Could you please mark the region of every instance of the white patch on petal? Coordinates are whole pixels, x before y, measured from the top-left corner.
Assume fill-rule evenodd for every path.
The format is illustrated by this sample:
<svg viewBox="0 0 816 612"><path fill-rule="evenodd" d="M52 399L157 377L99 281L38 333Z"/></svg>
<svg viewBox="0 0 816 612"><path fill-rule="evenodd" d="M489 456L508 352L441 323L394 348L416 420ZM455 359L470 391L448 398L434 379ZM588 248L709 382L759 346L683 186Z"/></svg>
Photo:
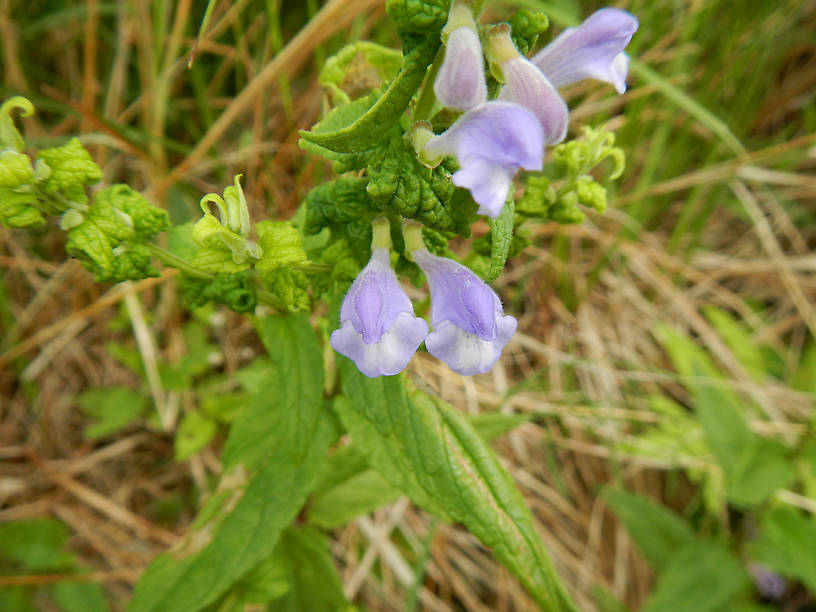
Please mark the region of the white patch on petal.
<svg viewBox="0 0 816 612"><path fill-rule="evenodd" d="M512 179L512 172L504 168L493 165L484 160L476 159L469 162L464 162L462 169L454 173L452 177L453 183L457 186L468 189L474 199L479 205L478 214L485 214L494 219L499 215L507 199Z"/></svg>
<svg viewBox="0 0 816 612"><path fill-rule="evenodd" d="M484 73L484 62L479 38L476 32L467 27L460 27L453 31L448 38L444 60L434 83L434 91L440 103L445 107L465 111L475 108L487 100L487 91Z"/></svg>
<svg viewBox="0 0 816 612"><path fill-rule="evenodd" d="M609 74L610 80L615 87L617 92L622 95L627 90L626 79L628 73L629 61L629 57L626 53L622 52L616 56L611 65Z"/></svg>
<svg viewBox="0 0 816 612"><path fill-rule="evenodd" d="M474 334L461 329L449 321L445 321L435 327L434 331L429 334L425 340L426 347L431 354L443 361L453 370L467 376L489 372L499 358L505 345L509 340L517 324L515 318L505 315L499 323L499 337L494 341L487 341Z"/></svg>
<svg viewBox="0 0 816 612"><path fill-rule="evenodd" d="M350 321L344 321L340 329L334 331L331 335L330 344L336 351L353 360L361 372L369 377L397 374L406 367L416 350L428 333L427 322L407 312L402 312L397 317L392 327L384 333L378 342L370 344L364 344L361 334L357 333Z"/></svg>

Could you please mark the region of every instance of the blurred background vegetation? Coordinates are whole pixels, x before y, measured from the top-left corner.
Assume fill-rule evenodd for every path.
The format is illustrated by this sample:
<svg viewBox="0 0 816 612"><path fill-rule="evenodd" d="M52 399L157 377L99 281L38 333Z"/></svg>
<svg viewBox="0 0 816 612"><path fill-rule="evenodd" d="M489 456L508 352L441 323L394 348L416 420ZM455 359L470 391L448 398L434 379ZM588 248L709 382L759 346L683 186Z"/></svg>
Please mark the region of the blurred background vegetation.
<svg viewBox="0 0 816 612"><path fill-rule="evenodd" d="M807 1L635 0L618 4L638 16L641 26L628 50L633 58L626 95L591 81L568 89L574 135L583 124L613 128L628 159L623 179L610 186L610 210L579 225L540 224L532 229L532 243L495 284L521 328L491 374L464 379L420 353L408 372L468 413L518 413L523 423L494 442L538 518L543 539L582 610L816 610L816 253L816 4ZM247 318L211 307L189 312L178 300L174 272L133 284L102 286L65 254L62 233L50 227L33 231L0 229L0 610L122 610L141 571L155 554L177 541L218 479L223 431L263 373L262 349ZM393 47L398 40L379 0L213 0L209 21L200 29L207 4L202 1L0 0L0 100L20 93L33 101L39 112L22 123L27 140L39 149L78 136L104 171L103 184L125 181L168 210L175 224L196 219L201 194L219 191L241 172L253 219L292 217L308 189L331 174L327 165L297 148L298 131L316 122L327 104L316 77L326 58L347 43L366 38ZM365 479L312 500L321 526L332 532L334 557L349 599L369 610L534 610L531 600L469 533L437 523L403 499L372 510ZM491 1L489 18L506 19L521 6L549 13L554 33L602 6L594 2ZM350 89L367 83L364 66Z"/></svg>

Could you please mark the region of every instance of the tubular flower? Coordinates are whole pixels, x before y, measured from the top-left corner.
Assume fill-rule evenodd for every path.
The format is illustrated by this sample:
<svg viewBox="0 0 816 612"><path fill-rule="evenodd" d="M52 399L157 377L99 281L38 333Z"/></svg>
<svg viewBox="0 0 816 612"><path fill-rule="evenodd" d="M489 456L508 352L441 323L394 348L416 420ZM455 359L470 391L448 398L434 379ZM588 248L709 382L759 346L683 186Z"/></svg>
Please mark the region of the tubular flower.
<svg viewBox="0 0 816 612"><path fill-rule="evenodd" d="M423 248L412 252L412 257L426 275L430 287L433 330L425 340L426 347L431 354L443 361L453 370L465 375L471 375L488 372L499 358L503 349L518 327L515 317L504 314L501 302L492 289L467 268L447 258L435 256Z"/></svg>
<svg viewBox="0 0 816 612"><path fill-rule="evenodd" d="M506 202L514 174L520 168L533 171L541 169L543 161L543 133L541 125L534 115L519 105L507 102L491 102L482 105L464 114L446 132L431 138L425 146L425 153L436 157L453 156L459 161L460 169L452 175L453 183L470 191L473 198L479 205L478 213L496 218Z"/></svg>
<svg viewBox="0 0 816 612"><path fill-rule="evenodd" d="M452 177L455 185L468 189L479 206L478 212L495 218L499 215L507 199L513 177L518 169L540 170L543 163L543 131L536 118L530 111L510 101L487 101L483 55L471 9L461 3L454 3L448 23L452 30L448 36L445 58L434 83L434 93L444 106L465 112L447 131L439 135L428 133L419 142L418 151L423 158L439 161L446 156L455 157L461 167Z"/></svg>
<svg viewBox="0 0 816 612"><path fill-rule="evenodd" d="M589 78L600 80L614 85L618 93L624 93L626 89L625 81L628 70L629 58L623 51L638 28L638 20L628 12L613 8L604 8L595 12L576 28L567 28L558 37L532 58L532 63L536 65L556 88L562 87Z"/></svg>
<svg viewBox="0 0 816 612"><path fill-rule="evenodd" d="M371 378L383 375L395 375L404 369L419 346L428 333L428 325L424 320L415 316L410 300L401 287L390 265L388 248L374 248L371 259L352 284L343 302L340 313L341 327L330 335L330 344L335 350L353 360L362 373Z"/></svg>

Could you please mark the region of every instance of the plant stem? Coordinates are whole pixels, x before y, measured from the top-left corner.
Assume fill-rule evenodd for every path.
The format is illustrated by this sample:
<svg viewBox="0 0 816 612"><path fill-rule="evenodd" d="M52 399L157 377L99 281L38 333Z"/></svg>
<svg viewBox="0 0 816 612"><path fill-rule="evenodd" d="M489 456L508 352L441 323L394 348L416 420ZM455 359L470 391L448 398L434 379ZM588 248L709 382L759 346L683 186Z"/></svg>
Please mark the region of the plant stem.
<svg viewBox="0 0 816 612"><path fill-rule="evenodd" d="M187 275L196 278L204 280L215 280L214 274L195 267L191 265L182 258L159 246L148 242L146 245L151 254L167 265L175 268Z"/></svg>
<svg viewBox="0 0 816 612"><path fill-rule="evenodd" d="M413 116L413 122L429 120L431 112L436 101L436 96L433 90L433 84L440 68L444 57L444 47L441 47L428 72L426 78L419 95L417 103L414 109Z"/></svg>

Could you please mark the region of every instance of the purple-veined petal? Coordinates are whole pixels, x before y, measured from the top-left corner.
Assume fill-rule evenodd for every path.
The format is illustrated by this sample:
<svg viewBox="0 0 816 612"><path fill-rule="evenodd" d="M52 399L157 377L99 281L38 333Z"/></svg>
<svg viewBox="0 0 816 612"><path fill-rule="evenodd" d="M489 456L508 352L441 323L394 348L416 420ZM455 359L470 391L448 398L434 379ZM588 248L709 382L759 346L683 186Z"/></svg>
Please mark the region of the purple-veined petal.
<svg viewBox="0 0 816 612"><path fill-rule="evenodd" d="M425 321L415 316L410 300L401 287L390 265L388 248L375 248L369 262L352 284L341 307L341 328L332 333L330 343L335 350L352 359L363 373L368 376L393 375L404 369L429 331Z"/></svg>
<svg viewBox="0 0 816 612"><path fill-rule="evenodd" d="M567 28L558 37L532 58L532 62L541 70L555 87L559 88L587 78L591 78L611 83L620 94L626 90L625 80L629 62L621 53L631 39L638 27L638 20L631 14L615 8L604 8L594 13L577 28Z"/></svg>
<svg viewBox="0 0 816 612"><path fill-rule="evenodd" d="M494 291L471 271L453 260L433 255L426 250L417 250L412 253L412 257L425 273L430 287L433 330L425 340L429 352L449 365L453 370L466 375L486 372L491 369L515 331L517 323L514 317L504 314L500 300Z"/></svg>
<svg viewBox="0 0 816 612"><path fill-rule="evenodd" d="M454 174L454 183L470 190L474 199L480 206L479 212L494 217L498 216L507 198L513 176L518 169L540 170L542 166L544 142L543 129L537 118L529 111L518 104L496 101L487 103L463 115L444 133L433 137L425 146L425 152L432 156L453 156L459 162L460 170Z"/></svg>
<svg viewBox="0 0 816 612"><path fill-rule="evenodd" d="M517 103L532 112L541 123L544 134L544 143L548 146L562 141L566 135L569 115L566 103L556 89L542 72L526 58L519 56L504 62L501 66L506 82L499 95L499 100Z"/></svg>
<svg viewBox="0 0 816 612"><path fill-rule="evenodd" d="M465 111L475 108L487 100L487 91L484 73L484 61L478 34L469 27L461 27L452 31L448 38L443 63L434 82L434 92L442 105L448 108Z"/></svg>

